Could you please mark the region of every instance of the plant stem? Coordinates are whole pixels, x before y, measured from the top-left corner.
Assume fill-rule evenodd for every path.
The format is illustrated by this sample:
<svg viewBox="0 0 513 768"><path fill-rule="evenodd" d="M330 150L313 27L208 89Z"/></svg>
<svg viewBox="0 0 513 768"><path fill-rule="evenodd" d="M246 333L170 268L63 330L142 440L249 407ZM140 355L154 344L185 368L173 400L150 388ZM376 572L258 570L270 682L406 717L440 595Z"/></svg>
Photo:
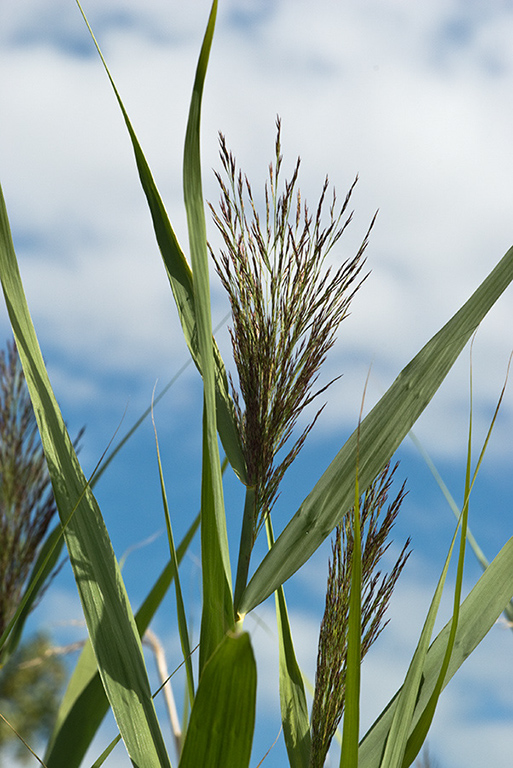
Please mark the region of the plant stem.
<svg viewBox="0 0 513 768"><path fill-rule="evenodd" d="M237 621L240 617L238 615L238 608L243 593L246 586L252 549L254 541L256 510L256 490L255 486L247 486L245 500L240 542L238 562L234 595L234 608Z"/></svg>

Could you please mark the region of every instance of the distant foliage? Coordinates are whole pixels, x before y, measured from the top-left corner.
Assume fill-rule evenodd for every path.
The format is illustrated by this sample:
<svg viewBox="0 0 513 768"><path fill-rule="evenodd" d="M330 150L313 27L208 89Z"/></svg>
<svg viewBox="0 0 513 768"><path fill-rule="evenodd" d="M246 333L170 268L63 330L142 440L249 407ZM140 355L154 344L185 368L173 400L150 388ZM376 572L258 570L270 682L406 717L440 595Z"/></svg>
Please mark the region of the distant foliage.
<svg viewBox="0 0 513 768"><path fill-rule="evenodd" d="M25 746L17 737L12 728L21 734L25 740L35 744L39 740L47 740L53 727L67 673L62 657L53 653L49 640L44 634L38 634L32 639L23 644L10 658L3 668L0 677L0 711L9 722L12 729L0 720L0 768L9 768L8 750L14 749L17 759L29 762L30 755ZM2 759L2 755L7 756L7 762Z"/></svg>

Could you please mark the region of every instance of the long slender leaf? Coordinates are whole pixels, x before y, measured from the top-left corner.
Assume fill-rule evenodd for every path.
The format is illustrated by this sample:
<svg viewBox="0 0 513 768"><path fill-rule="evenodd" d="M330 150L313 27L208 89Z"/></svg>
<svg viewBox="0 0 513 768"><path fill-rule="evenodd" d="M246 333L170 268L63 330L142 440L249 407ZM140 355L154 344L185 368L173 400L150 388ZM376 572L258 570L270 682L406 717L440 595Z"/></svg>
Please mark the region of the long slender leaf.
<svg viewBox="0 0 513 768"><path fill-rule="evenodd" d="M256 687L257 676L256 665L248 633L227 634L205 666L198 688L182 753L179 768L247 768L250 759L255 719Z"/></svg>
<svg viewBox="0 0 513 768"><path fill-rule="evenodd" d="M442 691L444 681L453 651L459 616L463 577L463 570L467 539L469 505L470 495L484 456L498 412L500 401L497 407L490 427L478 460L476 468L472 475L472 435L473 413L472 363L470 369L470 411L466 474L465 481L464 503L461 515L461 533L460 548L455 588L453 614L447 647L437 681L433 691L409 739L402 764L403 768L408 768L419 753L430 729L438 701Z"/></svg>
<svg viewBox="0 0 513 768"><path fill-rule="evenodd" d="M109 707L109 703L104 691L90 643L86 643L76 665L61 703L53 733L47 749L44 761L49 768L78 768ZM135 616L136 623L140 636L143 635L172 582L174 571L173 565L169 562L163 570ZM200 518L198 514L185 535L177 549L177 562L181 562L199 526Z"/></svg>
<svg viewBox="0 0 513 768"><path fill-rule="evenodd" d="M67 526L64 534L89 633L104 686L130 757L136 764L161 768L169 763L152 700L139 637L124 585L104 522L95 498L83 473L52 390L26 302L12 241L3 195L0 193L0 272L7 308L37 421L59 514L63 525Z"/></svg>
<svg viewBox="0 0 513 768"><path fill-rule="evenodd" d="M420 452L455 516L458 520L460 512L452 496L428 453L415 434L411 430L409 435L415 445ZM472 483L474 481L481 463L498 415L505 393L512 358L510 357L505 381L486 437L474 475ZM467 540L483 570L484 570L490 565L482 550L471 532L469 527L467 527ZM505 606L504 613L506 618L510 623L513 622L513 603L510 603Z"/></svg>
<svg viewBox="0 0 513 768"><path fill-rule="evenodd" d="M443 684L453 650L459 616L465 551L468 526L468 505L471 487L472 423L473 410L472 405L472 368L470 370L470 410L464 502L463 512L458 517L458 523L441 576L424 625L420 640L407 673L405 681L400 692L394 718L387 741L385 753L380 768L407 768L413 761L422 747L432 722L437 704L443 688ZM441 598L456 538L461 524L461 534L453 610L447 646L433 691L411 735L410 734L412 720L422 680L422 674L426 656Z"/></svg>
<svg viewBox="0 0 513 768"><path fill-rule="evenodd" d="M206 662L229 629L234 627L234 616L231 586L231 576L217 432L215 394L216 388L215 360L211 321L209 265L201 174L200 147L200 124L202 95L214 30L217 11L217 0L214 0L198 62L191 100L185 141L183 174L184 198L187 216L192 266L194 275L194 301L204 389L201 527L203 595L203 604L200 643L200 676Z"/></svg>
<svg viewBox="0 0 513 768"><path fill-rule="evenodd" d="M115 738L111 742L97 759L92 765L91 768L100 768L104 764L106 760L110 755L115 747L119 743L120 737L119 735Z"/></svg>
<svg viewBox="0 0 513 768"><path fill-rule="evenodd" d="M76 0L78 6L90 33L114 92L130 137L141 184L146 197L151 215L156 238L175 300L185 339L196 366L201 374L202 370L201 357L198 346L194 299L193 276L191 269L176 237L163 202L143 152L111 74L80 3ZM219 433L225 452L232 467L243 483L246 479L246 469L239 435L235 424L233 404L228 389L228 382L224 364L217 346L214 341L217 420Z"/></svg>
<svg viewBox="0 0 513 768"><path fill-rule="evenodd" d="M358 768L358 751L360 716L361 645L362 625L362 565L359 477L359 445L357 453L353 523L353 548L351 562L351 582L349 603L347 656L345 690L345 701L340 766L346 768Z"/></svg>
<svg viewBox="0 0 513 768"><path fill-rule="evenodd" d="M64 543L64 533L65 527L58 523L47 535L40 548L21 599L16 611L0 638L0 655L4 664L9 655L13 653L19 642L26 621L35 603L48 581L55 568ZM92 489L97 479L97 470L105 456L103 454L88 481L88 486Z"/></svg>
<svg viewBox="0 0 513 768"><path fill-rule="evenodd" d="M422 457L428 466L431 473L435 479L438 486L442 492L454 515L458 518L459 512L458 507L451 493L447 487L428 453L416 435L410 430L410 436L414 444L418 449ZM490 564L479 544L469 528L467 531L467 540L481 568L485 571ZM508 622L513 622L513 601L504 607L504 614Z"/></svg>
<svg viewBox="0 0 513 768"><path fill-rule="evenodd" d="M444 688L460 667L486 635L502 612L504 607L513 596L513 536L503 547L462 604L453 651L443 685ZM395 714L399 695L398 691L361 741L359 753L359 768L380 768L385 743ZM411 733L427 704L435 687L446 651L452 622L449 622L430 646L423 671L423 682L415 709L415 714L410 729Z"/></svg>
<svg viewBox="0 0 513 768"><path fill-rule="evenodd" d="M424 623L420 638L411 661L402 687L399 693L394 711L394 715L388 736L383 757L380 763L380 768L397 768L401 766L406 748L416 705L423 678L423 672L436 618L440 604L457 535L458 526L451 543L447 557Z"/></svg>
<svg viewBox="0 0 513 768"><path fill-rule="evenodd" d="M93 488L118 454L150 414L152 410L151 404L143 412L132 426L128 430L101 464L96 472L94 477L91 482L91 487ZM186 361L172 377L155 398L153 402L153 407L157 405L169 390L191 364L193 361L191 356ZM227 314L217 325L214 329L214 334L222 327L224 326L230 314Z"/></svg>
<svg viewBox="0 0 513 768"><path fill-rule="evenodd" d="M410 429L409 436L429 468L435 480L446 500L456 519L459 519L460 511L453 497L442 478L428 453L414 432ZM475 556L484 571L488 567L489 563L483 552L469 528L467 531L467 540L473 551Z"/></svg>
<svg viewBox="0 0 513 768"><path fill-rule="evenodd" d="M513 248L511 248L471 297L442 329L433 337L403 370L389 389L360 425L360 486L365 489L390 458L432 398L465 345L480 322L513 279ZM271 551L266 555L248 585L241 601L240 611L245 614L265 599L303 565L339 522L341 511L350 509L354 487L354 468L356 460L357 436L356 430L340 451L279 537Z"/></svg>
<svg viewBox="0 0 513 768"><path fill-rule="evenodd" d="M279 682L281 713L283 732L288 755L290 768L308 768L310 761L311 742L309 718L303 679L295 654L284 591L282 586L275 592L275 597L279 643ZM273 545L274 540L271 521L269 514L266 519L266 528L269 546Z"/></svg>
<svg viewBox="0 0 513 768"><path fill-rule="evenodd" d="M192 704L194 698L194 682L192 666L191 651L189 640L189 632L180 580L177 555L175 547L163 473L157 431L153 414L152 412L152 418L154 429L158 464L159 476L167 530L175 588L177 619L182 650L185 663L189 698Z"/></svg>

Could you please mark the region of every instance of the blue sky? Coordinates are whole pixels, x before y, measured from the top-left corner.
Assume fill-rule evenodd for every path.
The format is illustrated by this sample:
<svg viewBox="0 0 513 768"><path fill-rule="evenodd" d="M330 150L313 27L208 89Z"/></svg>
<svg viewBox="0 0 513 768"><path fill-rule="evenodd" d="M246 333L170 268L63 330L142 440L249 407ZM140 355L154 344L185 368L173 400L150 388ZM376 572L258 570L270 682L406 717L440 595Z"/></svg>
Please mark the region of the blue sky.
<svg viewBox="0 0 513 768"><path fill-rule="evenodd" d="M328 404L284 488L274 519L278 530L292 514L356 424L366 376L372 364L366 408L370 408L413 355L446 322L512 244L513 3L505 0L408 2L399 0L329 2L221 0L203 112L204 190L209 201L219 197L211 169L217 166L217 132L221 130L256 189L262 184L273 153L276 114L280 114L286 173L300 153L302 194L314 206L327 172L341 199L357 173L361 176L352 200L356 215L335 256L345 258L356 250L376 209L380 211L367 254L372 274L358 294L326 366L325 379L344 373L327 395ZM0 174L29 303L56 393L72 433L87 425L81 456L86 470L91 471L122 419L121 435L150 402L154 385L161 389L187 359L122 120L77 8L71 0L20 0L0 8ZM186 230L181 194L181 158L190 90L209 5L205 0L185 4L170 0L90 0L84 6L109 63L186 253ZM400 453L409 493L396 529L397 548L411 534L414 551L392 602L390 624L364 665L363 723L370 724L402 680L453 531L452 517L417 452L407 442ZM513 636L498 625L445 692L430 738L431 753L444 768L510 765L513 690L507 679ZM98 485L97 493L117 554L163 530L152 428L147 423ZM201 387L191 366L155 412L178 539L198 507ZM467 431L469 354L467 349L415 429L458 501L462 496ZM508 392L471 506L471 525L490 559L511 534L512 399ZM474 401L477 450L491 419L513 344L513 296L509 290L481 326L474 347ZM319 618L323 610L327 550L326 546L287 586L293 630L303 668L313 677ZM258 655L260 725L252 765L256 765L279 732L273 637L248 617ZM80 608L66 568L33 619L64 641L85 631L57 623L80 618ZM164 535L131 554L125 568L128 589L137 606L166 558ZM179 647L169 601L154 625L165 645L170 669L179 661ZM234 547L239 535L240 491L228 477L229 520ZM198 566L191 555L185 578L198 626ZM215 324L227 313L226 299L214 280L212 297ZM281 741L263 764L271 767L285 764ZM271 602L257 612L273 632ZM226 330L218 337L226 361L230 354ZM480 575L470 557L467 587ZM2 305L0 331L7 338L9 325ZM128 764L119 747L110 765Z"/></svg>

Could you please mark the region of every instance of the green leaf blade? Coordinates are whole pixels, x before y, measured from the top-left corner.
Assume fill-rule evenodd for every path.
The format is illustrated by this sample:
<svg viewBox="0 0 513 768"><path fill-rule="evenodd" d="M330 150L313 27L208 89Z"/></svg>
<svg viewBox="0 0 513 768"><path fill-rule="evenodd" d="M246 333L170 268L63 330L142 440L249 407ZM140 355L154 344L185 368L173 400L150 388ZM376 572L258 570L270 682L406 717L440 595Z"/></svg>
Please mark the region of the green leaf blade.
<svg viewBox="0 0 513 768"><path fill-rule="evenodd" d="M154 418L152 412L152 417L154 429L160 485L168 536L168 543L170 551L170 560L173 570L173 579L175 586L176 610L182 652L186 669L186 673L188 689L188 696L191 703L194 699L194 679L192 666L191 651L189 639L189 633L183 596L180 579L177 554L175 546L162 466L158 437Z"/></svg>
<svg viewBox="0 0 513 768"><path fill-rule="evenodd" d="M109 703L104 691L89 641L79 657L61 704L52 736L47 748L44 761L48 768L79 768L87 750L109 708ZM136 624L141 638L171 585L175 568L171 562L166 565L135 616ZM177 559L180 564L199 526L200 518L198 514L185 535L177 549Z"/></svg>
<svg viewBox="0 0 513 768"><path fill-rule="evenodd" d="M4 200L0 189L0 273L8 311L39 429L55 497L84 614L102 680L130 757L136 763L157 768L170 765L153 704L139 637L124 585L106 528L97 503L83 473L50 384L26 301L15 255Z"/></svg>
<svg viewBox="0 0 513 768"><path fill-rule="evenodd" d="M308 768L310 761L311 746L310 723L302 675L295 654L284 590L281 586L275 593L275 598L279 644L279 682L281 715L284 737L287 750L290 768ZM265 522L269 546L271 547L274 540L271 521L269 515Z"/></svg>
<svg viewBox="0 0 513 768"><path fill-rule="evenodd" d="M394 716L387 739L386 748L379 768L401 768L406 750L414 716L415 708L417 702L422 681L423 672L435 622L442 596L456 538L456 530L449 551L424 623L420 638L411 661L403 684L398 695L395 707Z"/></svg>
<svg viewBox="0 0 513 768"><path fill-rule="evenodd" d="M234 628L234 617L230 567L220 459L217 435L216 392L216 370L211 318L209 265L201 174L200 143L200 124L202 96L214 31L217 11L217 0L214 0L199 57L192 94L185 141L183 179L192 266L194 275L194 303L204 389L203 428L203 448L201 522L203 601L200 647L200 676L206 662L229 629Z"/></svg>
<svg viewBox="0 0 513 768"><path fill-rule="evenodd" d="M345 689L345 702L341 751L340 766L346 768L358 768L358 749L360 718L361 645L362 637L362 563L359 491L359 470L357 461L353 523L353 548L351 562L351 583L349 605L347 659Z"/></svg>
<svg viewBox="0 0 513 768"><path fill-rule="evenodd" d="M198 687L181 758L178 768L196 768L203 766L210 768L248 768L250 759L255 719L257 672L249 635L245 633L227 635L206 664Z"/></svg>
<svg viewBox="0 0 513 768"><path fill-rule="evenodd" d="M109 69L79 1L76 0L112 87L126 126L132 146L141 185L147 200L156 238L176 304L185 340L197 369L202 373L202 363L198 345L194 297L193 274L177 238L147 161ZM214 341L217 420L220 438L229 461L237 476L245 483L246 477L246 467L239 435L235 424L233 403L229 394L228 381L224 364L218 348ZM206 32L210 34L210 21Z"/></svg>

